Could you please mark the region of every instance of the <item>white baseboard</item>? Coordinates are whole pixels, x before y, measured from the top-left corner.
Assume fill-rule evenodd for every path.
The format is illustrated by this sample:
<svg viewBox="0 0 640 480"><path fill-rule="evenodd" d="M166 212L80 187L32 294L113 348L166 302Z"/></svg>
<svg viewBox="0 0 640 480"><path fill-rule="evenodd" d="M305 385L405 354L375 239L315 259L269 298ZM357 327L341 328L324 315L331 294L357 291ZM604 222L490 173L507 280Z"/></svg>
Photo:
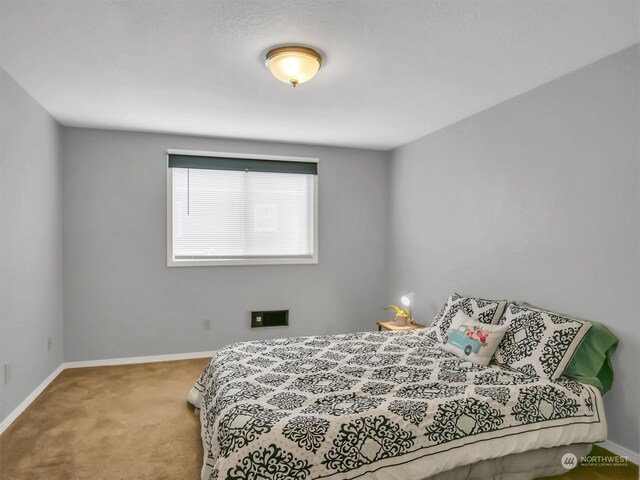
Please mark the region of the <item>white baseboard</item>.
<svg viewBox="0 0 640 480"><path fill-rule="evenodd" d="M603 442L597 444L598 445L620 456L628 457L628 460L636 464L636 465L640 464L640 455L638 452L634 452L611 441L607 440Z"/></svg>
<svg viewBox="0 0 640 480"><path fill-rule="evenodd" d="M133 364L150 363L170 361L213 357L216 351L209 351L205 352L195 352L187 353L121 358L84 361L64 362L58 367L0 423L0 435L4 432L15 420L63 370L77 368Z"/></svg>
<svg viewBox="0 0 640 480"><path fill-rule="evenodd" d="M216 351L206 351L204 352L196 352L177 354L156 355L152 356L129 357L121 358L66 362L63 364L65 369L104 366L125 365L130 364L153 363L159 362L181 360L203 358L212 358Z"/></svg>
<svg viewBox="0 0 640 480"><path fill-rule="evenodd" d="M15 420L42 392L64 369L64 364L61 364L32 392L0 423L0 434L2 434Z"/></svg>

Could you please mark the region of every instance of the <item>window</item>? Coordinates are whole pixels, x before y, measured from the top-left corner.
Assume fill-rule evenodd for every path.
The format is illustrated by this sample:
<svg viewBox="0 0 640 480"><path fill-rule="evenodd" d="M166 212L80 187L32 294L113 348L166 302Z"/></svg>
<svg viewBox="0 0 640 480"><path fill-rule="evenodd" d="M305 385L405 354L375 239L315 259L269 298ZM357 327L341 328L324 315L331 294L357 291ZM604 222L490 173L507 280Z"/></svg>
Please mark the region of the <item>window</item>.
<svg viewBox="0 0 640 480"><path fill-rule="evenodd" d="M267 264L317 263L317 159L256 156L251 157L229 154L211 154L170 151L168 157L168 266Z"/></svg>

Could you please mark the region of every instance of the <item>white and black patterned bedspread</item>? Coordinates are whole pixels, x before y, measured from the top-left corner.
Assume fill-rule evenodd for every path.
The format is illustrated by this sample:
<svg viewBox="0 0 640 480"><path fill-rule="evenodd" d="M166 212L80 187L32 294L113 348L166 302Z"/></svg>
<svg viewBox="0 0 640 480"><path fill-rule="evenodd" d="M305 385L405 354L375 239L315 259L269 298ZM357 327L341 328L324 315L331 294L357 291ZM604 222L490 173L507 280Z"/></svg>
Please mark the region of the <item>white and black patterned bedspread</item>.
<svg viewBox="0 0 640 480"><path fill-rule="evenodd" d="M199 407L205 456L203 479L349 479L364 476L374 479L398 478L419 479L465 464L531 449L605 440L606 432L601 396L597 389L569 380L551 381L528 376L496 365L485 367L466 362L444 351L428 337L428 329L405 332L371 332L329 336L300 337L239 343L220 349L192 390L190 398Z"/></svg>

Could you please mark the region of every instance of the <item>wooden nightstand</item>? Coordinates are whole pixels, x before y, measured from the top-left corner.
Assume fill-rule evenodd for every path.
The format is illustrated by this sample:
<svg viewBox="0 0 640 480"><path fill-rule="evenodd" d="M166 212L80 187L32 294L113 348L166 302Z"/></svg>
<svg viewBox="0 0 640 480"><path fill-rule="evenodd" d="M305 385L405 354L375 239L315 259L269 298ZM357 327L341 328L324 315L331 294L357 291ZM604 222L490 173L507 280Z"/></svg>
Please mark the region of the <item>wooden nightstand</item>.
<svg viewBox="0 0 640 480"><path fill-rule="evenodd" d="M416 329L425 328L425 325L416 322L409 324L405 326L399 326L393 321L386 321L382 322L378 322L376 323L378 327L378 331L386 330L393 331L403 331Z"/></svg>

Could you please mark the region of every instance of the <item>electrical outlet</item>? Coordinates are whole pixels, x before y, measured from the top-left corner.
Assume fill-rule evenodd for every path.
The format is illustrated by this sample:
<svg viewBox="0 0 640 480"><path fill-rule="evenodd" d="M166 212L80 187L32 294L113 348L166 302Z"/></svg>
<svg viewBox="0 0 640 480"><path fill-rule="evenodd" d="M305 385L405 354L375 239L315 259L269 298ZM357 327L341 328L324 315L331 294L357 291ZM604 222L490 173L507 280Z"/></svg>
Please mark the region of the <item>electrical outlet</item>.
<svg viewBox="0 0 640 480"><path fill-rule="evenodd" d="M211 320L209 319L204 319L203 322L203 327L205 331L210 331L211 329Z"/></svg>
<svg viewBox="0 0 640 480"><path fill-rule="evenodd" d="M47 345L48 351L51 351L52 349L53 343L53 339L50 335L47 340Z"/></svg>
<svg viewBox="0 0 640 480"><path fill-rule="evenodd" d="M4 363L4 383L6 384L10 383L11 379L11 365L10 363L6 363L5 365Z"/></svg>

